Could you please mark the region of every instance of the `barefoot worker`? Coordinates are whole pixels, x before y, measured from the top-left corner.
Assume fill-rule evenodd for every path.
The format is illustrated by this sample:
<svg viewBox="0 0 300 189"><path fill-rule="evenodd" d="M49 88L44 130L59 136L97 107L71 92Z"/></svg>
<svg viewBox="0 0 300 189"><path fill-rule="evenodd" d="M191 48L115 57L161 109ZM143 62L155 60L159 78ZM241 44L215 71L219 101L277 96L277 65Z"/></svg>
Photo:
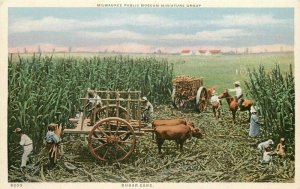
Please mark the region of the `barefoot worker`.
<svg viewBox="0 0 300 189"><path fill-rule="evenodd" d="M23 150L23 152L21 162L21 169L26 167L26 166L28 159L29 154L32 152L33 148L33 143L31 139L30 138L29 136L24 133L23 132L21 128L16 128L13 132L17 134L21 139L19 144L22 146Z"/></svg>

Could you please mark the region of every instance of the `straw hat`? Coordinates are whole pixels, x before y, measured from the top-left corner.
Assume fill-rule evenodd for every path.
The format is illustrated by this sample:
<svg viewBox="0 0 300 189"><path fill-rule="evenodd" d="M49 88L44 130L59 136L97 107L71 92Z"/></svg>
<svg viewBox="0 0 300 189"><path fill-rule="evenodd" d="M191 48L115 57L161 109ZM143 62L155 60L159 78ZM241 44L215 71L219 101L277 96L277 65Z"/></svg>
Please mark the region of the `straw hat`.
<svg viewBox="0 0 300 189"><path fill-rule="evenodd" d="M256 113L257 112L255 108L252 106L251 105L250 112L251 113Z"/></svg>
<svg viewBox="0 0 300 189"><path fill-rule="evenodd" d="M270 139L266 142L270 145L273 145L274 143L272 139Z"/></svg>
<svg viewBox="0 0 300 189"><path fill-rule="evenodd" d="M22 131L21 128L17 128L12 132L18 133Z"/></svg>
<svg viewBox="0 0 300 189"><path fill-rule="evenodd" d="M233 83L236 85L239 85L240 87L240 83L241 82L237 81Z"/></svg>
<svg viewBox="0 0 300 189"><path fill-rule="evenodd" d="M143 102L144 101L147 101L147 97L143 96L145 97L142 97Z"/></svg>

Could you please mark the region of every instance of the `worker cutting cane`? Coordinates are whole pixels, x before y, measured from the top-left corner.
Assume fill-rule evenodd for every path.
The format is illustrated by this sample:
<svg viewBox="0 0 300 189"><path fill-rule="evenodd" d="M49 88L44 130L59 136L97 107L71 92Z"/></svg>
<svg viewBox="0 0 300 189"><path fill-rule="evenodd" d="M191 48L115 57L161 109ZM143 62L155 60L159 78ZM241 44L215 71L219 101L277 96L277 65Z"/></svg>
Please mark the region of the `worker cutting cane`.
<svg viewBox="0 0 300 189"><path fill-rule="evenodd" d="M24 133L23 132L21 128L16 128L13 132L17 134L17 135L21 137L20 143L19 143L22 147L23 148L23 152L21 160L21 170L23 170L26 166L27 162L29 159L28 157L31 152L32 152L33 148L33 143L31 139L30 138L29 136Z"/></svg>
<svg viewBox="0 0 300 189"><path fill-rule="evenodd" d="M50 165L49 163L50 168L54 167L57 158L58 152L59 143L61 140L60 138L62 127L57 124L52 123L48 125L48 131L45 138L47 144L47 148L49 151L49 155Z"/></svg>

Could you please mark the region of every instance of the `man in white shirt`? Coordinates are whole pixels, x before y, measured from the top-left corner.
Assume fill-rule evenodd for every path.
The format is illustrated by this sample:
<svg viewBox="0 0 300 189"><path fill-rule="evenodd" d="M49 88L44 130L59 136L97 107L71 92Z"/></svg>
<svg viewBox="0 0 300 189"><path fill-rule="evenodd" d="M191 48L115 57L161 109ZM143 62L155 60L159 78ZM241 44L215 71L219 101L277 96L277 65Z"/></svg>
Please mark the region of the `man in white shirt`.
<svg viewBox="0 0 300 189"><path fill-rule="evenodd" d="M212 107L214 115L214 117L215 117L219 118L220 114L221 104L221 102L215 90L212 91L212 96L210 100Z"/></svg>
<svg viewBox="0 0 300 189"><path fill-rule="evenodd" d="M243 95L242 90L240 86L240 82L239 81L235 81L237 82L234 82L235 88L233 89L229 89L230 92L236 92L236 98L238 102L239 106L241 106L243 102Z"/></svg>
<svg viewBox="0 0 300 189"><path fill-rule="evenodd" d="M219 97L218 97L216 92L214 90L212 93L212 96L210 100L211 102L211 104L216 103L220 103L220 101Z"/></svg>
<svg viewBox="0 0 300 189"><path fill-rule="evenodd" d="M143 109L143 113L145 117L147 123L150 124L151 124L153 120L153 116L154 112L153 106L148 100L146 97L143 97L142 100L145 104Z"/></svg>
<svg viewBox="0 0 300 189"><path fill-rule="evenodd" d="M32 152L33 148L33 143L31 139L25 134L23 132L20 128L16 128L13 132L14 132L20 136L21 138L20 143L19 143L23 148L23 152L21 162L21 168L27 167L26 166L26 162L27 164L29 154Z"/></svg>
<svg viewBox="0 0 300 189"><path fill-rule="evenodd" d="M268 140L264 142L261 142L260 145L259 143L257 148L263 153L265 150L265 148L269 147L274 144L273 140L271 139Z"/></svg>
<svg viewBox="0 0 300 189"><path fill-rule="evenodd" d="M272 160L272 156L276 154L276 152L271 151L271 147L269 146L267 147L265 147L265 152L264 150L262 158L261 163L265 163L266 164L271 162Z"/></svg>

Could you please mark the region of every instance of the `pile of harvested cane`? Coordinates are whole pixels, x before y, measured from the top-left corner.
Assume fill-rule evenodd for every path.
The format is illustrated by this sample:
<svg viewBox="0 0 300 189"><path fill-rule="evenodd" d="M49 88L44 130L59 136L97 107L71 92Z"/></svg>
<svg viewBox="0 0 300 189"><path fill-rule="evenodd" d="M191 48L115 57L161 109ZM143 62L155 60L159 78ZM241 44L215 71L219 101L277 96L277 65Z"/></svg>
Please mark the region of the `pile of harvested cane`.
<svg viewBox="0 0 300 189"><path fill-rule="evenodd" d="M195 78L188 76L178 76L172 81L175 89L175 93L176 97L184 100L194 98L199 87L203 85L203 79L201 78Z"/></svg>

